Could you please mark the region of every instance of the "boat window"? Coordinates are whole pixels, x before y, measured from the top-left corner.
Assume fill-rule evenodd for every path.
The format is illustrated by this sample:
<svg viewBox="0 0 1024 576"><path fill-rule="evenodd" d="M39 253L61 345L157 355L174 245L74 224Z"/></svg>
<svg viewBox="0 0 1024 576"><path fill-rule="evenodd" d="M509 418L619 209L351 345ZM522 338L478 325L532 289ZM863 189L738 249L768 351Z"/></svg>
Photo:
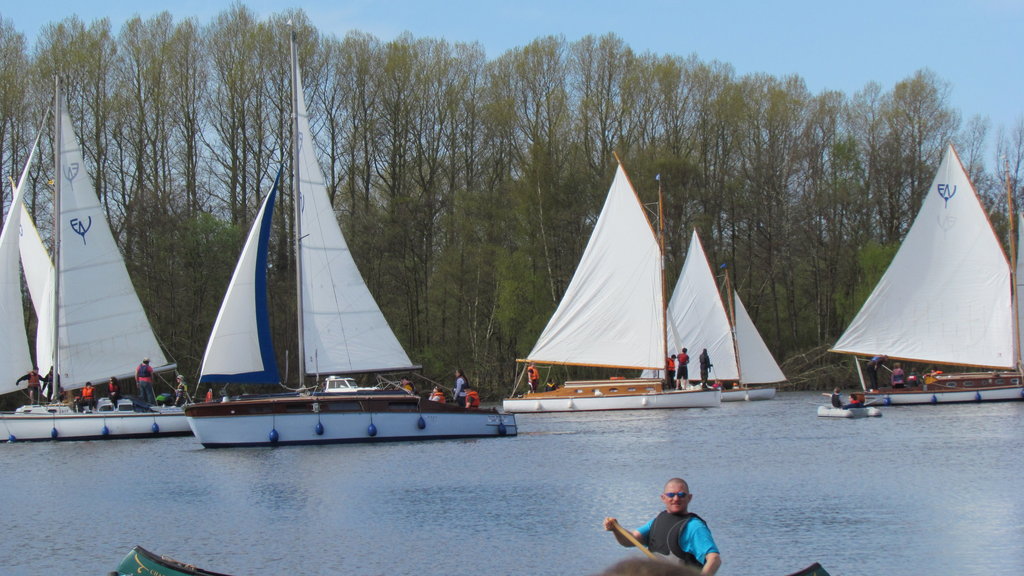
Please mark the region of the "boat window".
<svg viewBox="0 0 1024 576"><path fill-rule="evenodd" d="M269 405L255 405L242 410L243 413L254 414L269 414L273 412L273 407Z"/></svg>
<svg viewBox="0 0 1024 576"><path fill-rule="evenodd" d="M635 392L636 390L636 388L634 387L630 387L626 390L630 392Z"/></svg>
<svg viewBox="0 0 1024 576"><path fill-rule="evenodd" d="M619 389L615 387L609 389L609 392L614 393L620 392L619 391Z"/></svg>
<svg viewBox="0 0 1024 576"><path fill-rule="evenodd" d="M360 411L360 403L357 401L339 401L335 402L326 402L326 411L333 412Z"/></svg>

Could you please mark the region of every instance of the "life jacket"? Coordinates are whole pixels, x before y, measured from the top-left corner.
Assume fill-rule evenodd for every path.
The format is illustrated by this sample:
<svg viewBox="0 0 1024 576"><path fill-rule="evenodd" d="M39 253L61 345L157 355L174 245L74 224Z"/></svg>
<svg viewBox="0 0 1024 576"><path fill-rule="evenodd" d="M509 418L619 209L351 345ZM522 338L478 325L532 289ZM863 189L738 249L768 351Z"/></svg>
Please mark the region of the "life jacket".
<svg viewBox="0 0 1024 576"><path fill-rule="evenodd" d="M82 400L92 400L94 393L94 388L91 386L87 386L82 389Z"/></svg>
<svg viewBox="0 0 1024 576"><path fill-rule="evenodd" d="M109 383L108 384L108 388L109 394L113 395L119 393L119 388L117 384L112 382L111 382Z"/></svg>
<svg viewBox="0 0 1024 576"><path fill-rule="evenodd" d="M689 359L689 355L685 353L682 353L677 356L677 360L680 366L684 366L688 365Z"/></svg>
<svg viewBox="0 0 1024 576"><path fill-rule="evenodd" d="M534 367L528 367L527 372L528 376L528 380L534 383L539 382L540 375L538 370Z"/></svg>
<svg viewBox="0 0 1024 576"><path fill-rule="evenodd" d="M666 359L667 370L670 371L674 371L676 363L675 360L670 357Z"/></svg>
<svg viewBox="0 0 1024 576"><path fill-rule="evenodd" d="M679 545L679 539L691 518L697 518L703 521L700 517L692 513L681 515L670 514L666 511L662 511L653 522L648 537L648 546L651 551L664 555L673 555L680 559L684 565L699 568L703 566L692 553L683 551Z"/></svg>
<svg viewBox="0 0 1024 576"><path fill-rule="evenodd" d="M429 398L429 400L440 403L444 403L446 402L444 394L439 391L437 392L432 392Z"/></svg>
<svg viewBox="0 0 1024 576"><path fill-rule="evenodd" d="M153 373L152 367L144 363L139 366L137 370L137 376L138 380L143 381L151 381Z"/></svg>
<svg viewBox="0 0 1024 576"><path fill-rule="evenodd" d="M469 390L466 395L466 407L470 409L475 409L479 407L480 402L479 395L476 390Z"/></svg>

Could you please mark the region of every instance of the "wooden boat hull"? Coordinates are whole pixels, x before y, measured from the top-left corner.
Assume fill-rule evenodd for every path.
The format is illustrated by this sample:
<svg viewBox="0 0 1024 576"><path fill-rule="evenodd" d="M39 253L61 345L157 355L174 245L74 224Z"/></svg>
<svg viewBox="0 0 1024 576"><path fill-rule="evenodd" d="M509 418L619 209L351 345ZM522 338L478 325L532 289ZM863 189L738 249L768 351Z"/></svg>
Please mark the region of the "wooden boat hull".
<svg viewBox="0 0 1024 576"><path fill-rule="evenodd" d="M403 394L299 396L267 397L198 404L186 408L187 421L200 443L207 448L384 442L510 436L517 436L515 415L501 413L493 409L469 410L448 404L441 404Z"/></svg>
<svg viewBox="0 0 1024 576"><path fill-rule="evenodd" d="M849 418L880 417L882 414L881 410L875 407L869 406L861 408L838 408L830 406L818 406L817 413L818 417Z"/></svg>
<svg viewBox="0 0 1024 576"><path fill-rule="evenodd" d="M1024 381L1019 374L981 373L945 374L930 378L921 387L905 388L887 388L865 392L865 397L876 404L886 406L897 405L948 404L984 402L1015 401L1024 400Z"/></svg>
<svg viewBox="0 0 1024 576"><path fill-rule="evenodd" d="M719 407L721 400L721 390L699 390L663 391L660 380L638 379L631 380L568 382L563 387L551 392L529 393L521 397L504 399L502 408L505 412L512 413L576 412L585 411L699 408Z"/></svg>
<svg viewBox="0 0 1024 576"><path fill-rule="evenodd" d="M225 574L209 571L183 563L165 556L155 554L139 546L134 546L110 576L136 576L140 574L166 576L230 576Z"/></svg>
<svg viewBox="0 0 1024 576"><path fill-rule="evenodd" d="M775 398L776 390L774 387L767 387L763 388L754 388L726 390L722 391L721 402L751 401L768 400Z"/></svg>
<svg viewBox="0 0 1024 576"><path fill-rule="evenodd" d="M16 412L0 413L0 430L7 433L8 442L33 441L69 441L147 438L173 436L183 436L192 434L184 413L180 408L158 408L159 412L135 412L105 411L89 413L75 413L63 405L23 407Z"/></svg>

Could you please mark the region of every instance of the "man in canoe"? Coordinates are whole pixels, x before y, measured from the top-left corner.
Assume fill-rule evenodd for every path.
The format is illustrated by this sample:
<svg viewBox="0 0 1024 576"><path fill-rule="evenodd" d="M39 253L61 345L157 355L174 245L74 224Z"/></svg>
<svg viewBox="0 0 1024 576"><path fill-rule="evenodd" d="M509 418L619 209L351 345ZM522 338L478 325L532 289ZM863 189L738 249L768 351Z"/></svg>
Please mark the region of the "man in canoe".
<svg viewBox="0 0 1024 576"><path fill-rule="evenodd" d="M660 497L665 506L665 511L631 534L635 539L649 547L651 552L678 558L683 564L700 569L700 574L707 576L715 575L721 564L720 554L707 525L698 515L688 512L688 505L692 498L687 482L680 478L672 478L665 485ZM618 542L624 546L634 546L629 538L614 530L618 520L610 517L604 519L604 530L613 531Z"/></svg>

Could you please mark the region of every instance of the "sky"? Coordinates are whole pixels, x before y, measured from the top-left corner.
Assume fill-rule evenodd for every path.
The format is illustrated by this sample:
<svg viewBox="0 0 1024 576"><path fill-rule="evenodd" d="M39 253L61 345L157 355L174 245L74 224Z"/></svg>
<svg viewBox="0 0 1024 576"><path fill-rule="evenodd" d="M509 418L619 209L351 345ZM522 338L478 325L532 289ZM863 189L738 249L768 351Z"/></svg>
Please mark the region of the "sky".
<svg viewBox="0 0 1024 576"><path fill-rule="evenodd" d="M560 35L571 42L588 35L616 34L635 51L698 57L702 62L719 61L732 65L738 75L765 73L775 76L800 75L813 95L831 89L852 95L874 81L887 91L925 67L950 84L950 103L966 119L975 116L988 117L993 135L1000 126L1009 129L1024 120L1024 46L1019 39L1024 26L1024 0L866 0L834 2L823 0L523 0L308 0L300 1L249 0L244 3L262 19L299 6L323 34L341 37L355 29L387 41L406 31L415 37L443 38L452 42L480 42L490 59L544 36ZM166 10L177 19L193 17L206 24L233 4L227 0L178 0L174 2L143 0L10 0L0 11L1 16L32 43L41 27L75 14L87 23L107 16L116 30L135 14L145 18Z"/></svg>

